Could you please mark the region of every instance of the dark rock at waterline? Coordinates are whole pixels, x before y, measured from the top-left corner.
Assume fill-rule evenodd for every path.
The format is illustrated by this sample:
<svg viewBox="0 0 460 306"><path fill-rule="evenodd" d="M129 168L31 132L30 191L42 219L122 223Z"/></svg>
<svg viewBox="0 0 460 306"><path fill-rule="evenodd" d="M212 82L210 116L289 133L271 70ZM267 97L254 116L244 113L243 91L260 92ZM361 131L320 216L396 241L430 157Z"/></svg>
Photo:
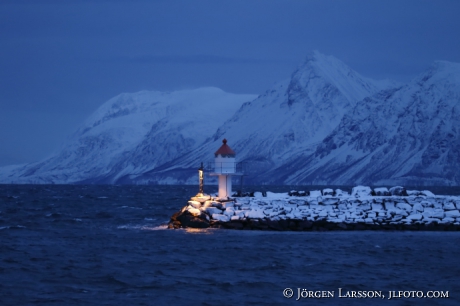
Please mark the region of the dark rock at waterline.
<svg viewBox="0 0 460 306"><path fill-rule="evenodd" d="M318 220L314 221L306 220L288 219L272 220L267 218L261 219L255 219L233 220L226 222L213 220L209 221L204 215L194 216L187 211L175 213L172 217L168 227L172 229L185 228L218 228L240 230L261 230L284 231L334 231L369 230L392 231L460 231L460 226L455 224L431 223L426 224L420 223L403 224L399 223L395 224L382 222L380 223L369 223L357 222L359 223L330 222L326 220Z"/></svg>
<svg viewBox="0 0 460 306"><path fill-rule="evenodd" d="M243 229L244 227L243 223L238 221L231 221L222 224L225 228L232 229Z"/></svg>
<svg viewBox="0 0 460 306"><path fill-rule="evenodd" d="M181 211L175 213L171 218L171 220L168 226L170 228L175 228L175 229L183 227L184 228L190 227L191 228L206 228L210 227L210 223L208 219L207 220L206 215L203 214L196 216L192 214L189 211L185 210L183 212Z"/></svg>

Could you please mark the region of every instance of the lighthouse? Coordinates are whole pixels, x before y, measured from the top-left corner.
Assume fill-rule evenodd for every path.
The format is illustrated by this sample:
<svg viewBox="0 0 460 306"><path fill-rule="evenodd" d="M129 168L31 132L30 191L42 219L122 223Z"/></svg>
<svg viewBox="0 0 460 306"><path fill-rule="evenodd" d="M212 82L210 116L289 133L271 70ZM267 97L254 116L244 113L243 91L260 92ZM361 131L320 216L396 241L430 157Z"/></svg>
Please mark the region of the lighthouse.
<svg viewBox="0 0 460 306"><path fill-rule="evenodd" d="M215 169L214 173L209 174L211 175L218 176L218 198L223 199L232 196L232 175L242 175L236 172L236 165L235 158L236 154L227 144L227 140L223 139L223 143L221 147L215 152Z"/></svg>

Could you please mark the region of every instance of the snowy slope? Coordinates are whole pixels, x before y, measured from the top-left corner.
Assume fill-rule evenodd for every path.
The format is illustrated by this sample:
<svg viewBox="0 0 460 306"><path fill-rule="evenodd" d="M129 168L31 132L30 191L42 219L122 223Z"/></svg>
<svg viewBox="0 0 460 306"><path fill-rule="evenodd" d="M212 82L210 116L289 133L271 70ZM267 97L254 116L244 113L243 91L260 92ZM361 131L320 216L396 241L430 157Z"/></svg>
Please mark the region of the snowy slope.
<svg viewBox="0 0 460 306"><path fill-rule="evenodd" d="M164 167L163 172L156 175L157 179L170 176L179 178L179 173L175 173L175 169L185 168L189 165L198 165L200 161L206 161L213 158L212 154L220 145L223 138L228 139L230 145L237 153L238 160L247 162L251 173L250 180L256 178L260 181L269 182L274 177L264 177L263 173L287 163L301 155L305 155L314 151L316 145L320 142L338 125L344 114L354 107L358 101L382 89L379 83L363 77L334 57L324 55L315 51L292 75L291 79L278 84L253 101L246 103L226 122L213 135L211 139L183 159L173 161Z"/></svg>
<svg viewBox="0 0 460 306"><path fill-rule="evenodd" d="M336 58L315 52L289 78L259 96L230 94L216 88L205 88L167 93L146 91L133 94L122 94L108 101L97 110L69 140L57 154L39 163L0 168L0 183L154 183L167 184L196 183L196 170L200 163L211 161L223 138L227 138L229 144L237 153L237 160L246 162L247 182L261 184L372 184L439 185L460 184L459 172L460 164L460 64L438 61L427 71L405 85L388 82L377 82L361 76Z"/></svg>
<svg viewBox="0 0 460 306"><path fill-rule="evenodd" d="M153 168L160 163L170 160L192 149L216 130L220 122L216 117L227 119L245 102L253 99L255 95L239 95L226 93L216 88L199 88L201 89L177 91L169 93L144 91L132 94L122 94L109 100L93 113L77 132L69 140L57 154L42 162L16 167L9 167L0 172L0 182L35 183L54 183L95 182L113 183L122 173L133 173L145 171Z"/></svg>
<svg viewBox="0 0 460 306"><path fill-rule="evenodd" d="M364 183L369 184L443 185L460 185L460 110L460 64L438 61L431 68L408 84L399 88L380 92L359 102L353 110L345 115L338 127L317 146L314 154L293 163L289 166L299 169L283 177L286 183L301 182L340 184Z"/></svg>

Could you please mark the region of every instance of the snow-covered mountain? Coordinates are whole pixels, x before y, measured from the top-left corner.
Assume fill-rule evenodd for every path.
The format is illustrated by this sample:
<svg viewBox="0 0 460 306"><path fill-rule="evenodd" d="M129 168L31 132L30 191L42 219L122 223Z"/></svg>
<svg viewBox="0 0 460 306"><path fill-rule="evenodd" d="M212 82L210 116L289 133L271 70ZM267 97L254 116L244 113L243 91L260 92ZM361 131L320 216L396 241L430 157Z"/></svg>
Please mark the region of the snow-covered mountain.
<svg viewBox="0 0 460 306"><path fill-rule="evenodd" d="M286 183L300 183L357 184L363 183L383 184L430 185L460 185L460 64L438 61L428 70L404 86L379 92L358 102L355 108L344 116L339 125L317 146L313 154L292 162L287 166L298 169L287 174L280 179Z"/></svg>
<svg viewBox="0 0 460 306"><path fill-rule="evenodd" d="M436 62L429 70L405 85L388 81L378 82L361 76L336 58L313 52L292 75L290 79L279 83L259 96L229 94L215 88L206 88L168 93L146 92L119 95L100 107L69 140L57 154L41 162L20 166L0 168L0 183L146 183L173 184L196 183L196 170L200 163L210 161L224 137L237 154L236 160L246 162L247 177L245 182L271 184L337 184L341 185L370 184L441 185L460 184L460 130L460 63Z"/></svg>
<svg viewBox="0 0 460 306"><path fill-rule="evenodd" d="M116 183L118 178L126 174L134 175L153 169L157 166L189 151L201 143L218 128L220 124L231 116L244 102L254 99L256 95L239 95L227 93L217 88L199 88L201 89L176 91L169 93L144 91L132 94L122 94L109 100L93 113L68 141L57 154L41 162L15 167L6 167L0 170L0 183L70 183L85 182Z"/></svg>
<svg viewBox="0 0 460 306"><path fill-rule="evenodd" d="M263 174L275 168L282 168L299 157L313 153L319 143L338 125L344 114L350 111L358 101L387 87L388 83L382 84L361 76L343 63L334 57L314 52L306 60L292 75L291 79L278 84L253 101L245 103L230 119L221 126L208 141L185 157L177 160L173 160L153 175L158 180L164 180L170 177L179 178L183 174L182 170L190 165L197 165L202 161L206 161L213 158L212 154L221 144L223 138L228 139L230 145L237 153L237 159L246 163L250 175L248 179L253 182L272 182L281 174L285 172L290 173L293 169L284 169L276 174L267 176Z"/></svg>

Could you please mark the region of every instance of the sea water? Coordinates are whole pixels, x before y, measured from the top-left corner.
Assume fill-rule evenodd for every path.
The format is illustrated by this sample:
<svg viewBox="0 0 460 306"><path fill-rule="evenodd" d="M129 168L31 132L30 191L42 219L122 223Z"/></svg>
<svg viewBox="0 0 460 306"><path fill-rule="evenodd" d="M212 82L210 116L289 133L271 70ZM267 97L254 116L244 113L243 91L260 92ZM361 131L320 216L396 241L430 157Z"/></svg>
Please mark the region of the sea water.
<svg viewBox="0 0 460 306"><path fill-rule="evenodd" d="M185 205L188 198L196 193L197 186L160 186L0 185L0 305L301 305L460 305L460 232L399 232L395 231L307 232L242 231L217 229L195 230L168 230L165 225L171 215ZM292 189L308 190L312 187L264 186L253 190L288 191ZM459 194L459 188L437 189L427 188L438 194Z"/></svg>

